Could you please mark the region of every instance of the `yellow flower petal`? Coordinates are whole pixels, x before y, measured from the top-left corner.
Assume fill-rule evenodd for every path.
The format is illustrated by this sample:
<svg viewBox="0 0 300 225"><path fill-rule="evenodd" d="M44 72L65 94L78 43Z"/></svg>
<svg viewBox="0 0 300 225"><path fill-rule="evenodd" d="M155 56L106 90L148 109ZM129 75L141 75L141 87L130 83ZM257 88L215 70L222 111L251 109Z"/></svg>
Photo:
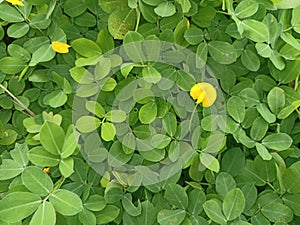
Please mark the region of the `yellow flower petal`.
<svg viewBox="0 0 300 225"><path fill-rule="evenodd" d="M43 167L43 172L47 173L48 175L50 172L50 167L45 167L44 169Z"/></svg>
<svg viewBox="0 0 300 225"><path fill-rule="evenodd" d="M190 27L190 22L191 21L187 20L187 29L191 28Z"/></svg>
<svg viewBox="0 0 300 225"><path fill-rule="evenodd" d="M196 102L196 104L198 104L202 103L203 107L210 107L215 101L217 97L216 89L210 84L205 82L200 82L202 83L198 83L193 86L190 91L190 95L194 100L198 100Z"/></svg>
<svg viewBox="0 0 300 225"><path fill-rule="evenodd" d="M18 0L4 0L7 2L12 3L10 4L15 5L24 6L24 3L22 1Z"/></svg>
<svg viewBox="0 0 300 225"><path fill-rule="evenodd" d="M55 52L62 53L68 53L69 51L69 49L71 46L65 43L59 42L52 42L52 45L51 43L52 48Z"/></svg>

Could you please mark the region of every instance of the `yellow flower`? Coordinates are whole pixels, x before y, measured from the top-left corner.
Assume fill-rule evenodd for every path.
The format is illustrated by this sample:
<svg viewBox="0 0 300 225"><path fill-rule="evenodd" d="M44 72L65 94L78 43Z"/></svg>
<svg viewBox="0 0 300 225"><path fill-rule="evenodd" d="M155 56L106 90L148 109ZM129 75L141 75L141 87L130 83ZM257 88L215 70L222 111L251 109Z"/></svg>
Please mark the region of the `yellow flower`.
<svg viewBox="0 0 300 225"><path fill-rule="evenodd" d="M196 104L202 103L203 107L210 107L215 101L217 96L216 89L210 84L205 82L201 82L196 84L190 89L190 95L195 101L196 99Z"/></svg>
<svg viewBox="0 0 300 225"><path fill-rule="evenodd" d="M47 173L48 175L50 172L50 167L45 167L44 169L43 167L43 172Z"/></svg>
<svg viewBox="0 0 300 225"><path fill-rule="evenodd" d="M24 6L24 3L22 1L18 0L4 0L7 2L12 3L10 4L15 5Z"/></svg>
<svg viewBox="0 0 300 225"><path fill-rule="evenodd" d="M187 29L191 28L190 27L190 22L191 21L187 20Z"/></svg>
<svg viewBox="0 0 300 225"><path fill-rule="evenodd" d="M68 47L69 49L71 46L65 43L59 42L52 42L51 47L52 45L52 49L56 52L61 53L68 53L69 51Z"/></svg>

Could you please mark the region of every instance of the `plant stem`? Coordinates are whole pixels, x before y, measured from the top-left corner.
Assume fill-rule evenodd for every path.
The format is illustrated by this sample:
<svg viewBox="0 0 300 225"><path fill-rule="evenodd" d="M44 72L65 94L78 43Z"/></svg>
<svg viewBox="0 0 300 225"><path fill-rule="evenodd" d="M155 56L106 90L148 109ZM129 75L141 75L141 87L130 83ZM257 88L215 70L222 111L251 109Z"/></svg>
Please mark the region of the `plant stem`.
<svg viewBox="0 0 300 225"><path fill-rule="evenodd" d="M23 108L25 109L23 110L26 110L31 117L35 117L35 114L27 107L15 96L5 87L1 84L0 83L0 88L2 89L9 95L13 98L13 100Z"/></svg>

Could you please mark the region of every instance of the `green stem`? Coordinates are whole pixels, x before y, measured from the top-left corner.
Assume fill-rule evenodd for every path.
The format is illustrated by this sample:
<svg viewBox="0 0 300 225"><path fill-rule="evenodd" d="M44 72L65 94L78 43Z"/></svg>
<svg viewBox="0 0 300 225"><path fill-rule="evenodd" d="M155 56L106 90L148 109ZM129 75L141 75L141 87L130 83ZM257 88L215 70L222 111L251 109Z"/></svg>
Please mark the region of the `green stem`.
<svg viewBox="0 0 300 225"><path fill-rule="evenodd" d="M15 96L5 87L1 84L0 83L0 88L4 90L7 94L13 98L13 100L25 110L27 111L25 112L28 112L31 117L35 117L35 114L26 106Z"/></svg>
<svg viewBox="0 0 300 225"><path fill-rule="evenodd" d="M140 12L138 8L134 9L136 10L137 18L136 26L135 27L135 28L136 33L139 27L140 19L141 17Z"/></svg>
<svg viewBox="0 0 300 225"><path fill-rule="evenodd" d="M193 110L190 120L188 128L189 131L191 129L191 125L193 117L196 111L198 104L196 104Z"/></svg>

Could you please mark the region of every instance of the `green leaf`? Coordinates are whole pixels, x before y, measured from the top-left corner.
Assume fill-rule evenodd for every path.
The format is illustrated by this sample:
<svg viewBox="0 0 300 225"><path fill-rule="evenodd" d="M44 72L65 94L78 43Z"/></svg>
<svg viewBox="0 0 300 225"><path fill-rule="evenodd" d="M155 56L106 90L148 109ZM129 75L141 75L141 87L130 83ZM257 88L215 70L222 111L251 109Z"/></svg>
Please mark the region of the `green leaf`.
<svg viewBox="0 0 300 225"><path fill-rule="evenodd" d="M161 80L161 74L153 67L148 66L144 68L143 67L142 73L142 77L143 75L144 80L150 83L156 84L157 83Z"/></svg>
<svg viewBox="0 0 300 225"><path fill-rule="evenodd" d="M124 111L120 110L112 110L108 112L107 112L104 117L109 121L115 123L120 123L125 121L127 117L126 113Z"/></svg>
<svg viewBox="0 0 300 225"><path fill-rule="evenodd" d="M106 141L110 141L114 139L116 132L115 126L112 123L108 122L104 122L101 127L101 135L102 139Z"/></svg>
<svg viewBox="0 0 300 225"><path fill-rule="evenodd" d="M53 188L53 183L50 177L40 168L32 166L30 166L25 169L22 174L21 179L22 177L22 182L28 190L32 191L31 192L40 196L45 196L51 192Z"/></svg>
<svg viewBox="0 0 300 225"><path fill-rule="evenodd" d="M262 103L261 103L257 105L257 110L264 119L269 123L274 123L276 120L276 116L272 113L271 112L267 106L266 104Z"/></svg>
<svg viewBox="0 0 300 225"><path fill-rule="evenodd" d="M29 66L35 66L39 63L41 62L45 62L49 61L54 58L56 54L54 50L52 48L50 44L45 44L38 48L32 55L31 62L30 60Z"/></svg>
<svg viewBox="0 0 300 225"><path fill-rule="evenodd" d="M94 213L84 208L83 209L78 215L78 217L81 223L85 225L96 225L96 217Z"/></svg>
<svg viewBox="0 0 300 225"><path fill-rule="evenodd" d="M172 3L168 1L164 1L166 2L162 2L157 5L158 6L154 8L154 12L159 16L164 17L168 17L174 15L176 12L176 8L173 3Z"/></svg>
<svg viewBox="0 0 300 225"><path fill-rule="evenodd" d="M166 186L165 194L164 197L173 205L177 207L175 208L186 209L188 205L188 196L185 191L180 185L176 184L170 184Z"/></svg>
<svg viewBox="0 0 300 225"><path fill-rule="evenodd" d="M28 156L30 161L37 166L46 167L50 166L51 167L57 166L60 160L60 159L59 155L54 155L45 150L42 146L38 146L33 148L29 151Z"/></svg>
<svg viewBox="0 0 300 225"><path fill-rule="evenodd" d="M224 199L223 206L223 211L225 216L227 220L232 220L240 216L244 209L245 205L245 198L243 192L238 188L234 188L236 189L233 189L227 193Z"/></svg>
<svg viewBox="0 0 300 225"><path fill-rule="evenodd" d="M251 19L246 19L241 22L241 25L244 31L244 35L249 39L255 42L267 42L269 39L269 32L267 26L263 23L259 21Z"/></svg>
<svg viewBox="0 0 300 225"><path fill-rule="evenodd" d="M89 71L82 67L72 67L74 68L70 69L70 73L72 77L77 83L82 84L89 84L93 82L94 82L94 78L92 74Z"/></svg>
<svg viewBox="0 0 300 225"><path fill-rule="evenodd" d="M100 56L102 52L101 48L97 45L97 43L89 39L85 38L80 38L75 40L74 40L71 45L72 45L72 48L79 54L85 57L89 57Z"/></svg>
<svg viewBox="0 0 300 225"><path fill-rule="evenodd" d="M0 202L0 220L5 221L9 223L15 223L20 221L29 216L38 208L41 203L41 201L40 197L34 194L27 192L12 192L4 197Z"/></svg>
<svg viewBox="0 0 300 225"><path fill-rule="evenodd" d="M75 215L81 211L82 209L82 202L78 195L70 191L62 189L58 189L51 194L49 198L50 204L51 202L55 209L55 210L62 215L66 216L70 216Z"/></svg>
<svg viewBox="0 0 300 225"><path fill-rule="evenodd" d="M21 22L25 20L18 10L12 6L3 4L0 4L0 18L5 21L12 23Z"/></svg>
<svg viewBox="0 0 300 225"><path fill-rule="evenodd" d="M95 79L97 80L101 80L106 77L109 73L111 69L111 62L109 58L101 57L100 57L99 61L96 65L94 72Z"/></svg>
<svg viewBox="0 0 300 225"><path fill-rule="evenodd" d="M138 224L149 225L151 225L155 223L157 217L157 213L155 208L152 203L148 200L145 201L141 203L142 207L142 211L141 215L138 216L137 219Z"/></svg>
<svg viewBox="0 0 300 225"><path fill-rule="evenodd" d="M52 204L47 201L43 201L43 203L42 203L34 214L29 224L30 225L42 225L40 224L47 225L55 225L56 223L56 215L55 210Z"/></svg>
<svg viewBox="0 0 300 225"><path fill-rule="evenodd" d="M267 217L270 221L275 222L279 220L282 221L287 222L287 223L292 221L293 219L293 211L287 206L281 203L277 202L273 202L270 204L268 204L263 207L262 207L261 211L263 214L263 215Z"/></svg>
<svg viewBox="0 0 300 225"><path fill-rule="evenodd" d="M82 97L89 97L93 96L99 92L99 85L96 83L92 83L88 84L80 85L77 89L77 96Z"/></svg>
<svg viewBox="0 0 300 225"><path fill-rule="evenodd" d="M300 15L299 17L300 10L300 6L299 6L295 8L294 7L292 14L291 24L294 30L298 33L300 33Z"/></svg>
<svg viewBox="0 0 300 225"><path fill-rule="evenodd" d="M294 163L287 169L283 180L284 184L284 186L286 189L288 193L293 193L291 194L299 193L300 183L299 174L300 168L300 164L299 162L295 162L297 163Z"/></svg>
<svg viewBox="0 0 300 225"><path fill-rule="evenodd" d="M95 212L97 224L108 224L110 222L114 221L118 216L120 212L120 210L117 206L111 205L107 205L104 209L99 212Z"/></svg>
<svg viewBox="0 0 300 225"><path fill-rule="evenodd" d="M42 145L48 152L52 154L57 155L61 152L63 145L65 137L65 134L62 128L58 125L54 123L46 121L42 127L40 133L40 141Z"/></svg>
<svg viewBox="0 0 300 225"><path fill-rule="evenodd" d="M108 29L110 33L115 39L119 39L122 40L127 32L134 29L134 28L136 21L136 13L134 9L126 8L122 9L115 10L109 15L108 22Z"/></svg>
<svg viewBox="0 0 300 225"><path fill-rule="evenodd" d="M269 124L261 117L257 117L253 122L252 126L250 130L250 136L253 140L258 141L260 141L266 134L268 130L269 126Z"/></svg>
<svg viewBox="0 0 300 225"><path fill-rule="evenodd" d="M293 141L293 140L288 134L284 133L274 133L267 136L262 140L262 144L268 148L279 151L282 151L288 149L291 145Z"/></svg>
<svg viewBox="0 0 300 225"><path fill-rule="evenodd" d="M65 177L67 177L71 176L72 173L74 173L74 162L73 158L69 157L68 158L62 159L61 160L59 164L59 170L61 174Z"/></svg>
<svg viewBox="0 0 300 225"><path fill-rule="evenodd" d="M93 211L100 211L105 208L105 207L107 204L103 196L99 195L94 194L96 195L91 195L87 200L86 202L85 200L84 207L87 209Z"/></svg>
<svg viewBox="0 0 300 225"><path fill-rule="evenodd" d="M73 125L70 125L67 131L66 135L62 149L61 154L60 154L62 159L66 158L72 155L76 149L77 147L78 138L78 134L75 133L75 130Z"/></svg>
<svg viewBox="0 0 300 225"><path fill-rule="evenodd" d="M221 170L229 173L233 176L235 177L236 175L240 173L241 169L244 167L245 163L245 155L243 151L238 147L236 147L234 148L228 149L224 154L224 155L221 162Z"/></svg>
<svg viewBox="0 0 300 225"><path fill-rule="evenodd" d="M272 155L270 154L268 150L264 145L257 142L256 145L256 147L257 151L263 160L270 160L272 159Z"/></svg>
<svg viewBox="0 0 300 225"><path fill-rule="evenodd" d="M187 209L191 214L196 215L200 214L201 213L203 209L203 205L206 199L205 193L202 190L198 189L193 189L192 191L188 193L189 200L188 203L188 207Z"/></svg>
<svg viewBox="0 0 300 225"><path fill-rule="evenodd" d="M105 111L101 104L95 101L87 101L85 107L86 105L87 110L95 115L100 118L103 118L105 114Z"/></svg>
<svg viewBox="0 0 300 225"><path fill-rule="evenodd" d="M221 204L216 201L218 200L213 199L209 199L211 200L206 201L203 205L204 210L207 216L212 220L217 223L222 224L220 225L224 225L226 224L226 220L222 212L222 210L220 205Z"/></svg>
<svg viewBox="0 0 300 225"><path fill-rule="evenodd" d="M141 214L141 209L142 211L140 200L138 200L138 206L135 206L132 201L132 195L129 193L128 193L124 195L122 199L122 205L126 212L130 215L135 217Z"/></svg>
<svg viewBox="0 0 300 225"><path fill-rule="evenodd" d="M149 124L154 121L157 115L157 106L155 102L151 101L143 105L139 111L139 120L144 124Z"/></svg>
<svg viewBox="0 0 300 225"><path fill-rule="evenodd" d="M29 162L28 155L28 147L26 143L21 144L17 143L16 144L14 150L11 150L10 153L11 157L17 162L25 167L28 163Z"/></svg>
<svg viewBox="0 0 300 225"><path fill-rule="evenodd" d="M176 117L173 113L169 112L163 117L163 119L162 120L164 129L166 130L167 134L171 135L169 136L174 136L177 130L177 121Z"/></svg>
<svg viewBox="0 0 300 225"><path fill-rule="evenodd" d="M91 116L81 116L76 122L76 127L79 131L83 133L87 133L91 132L95 130L100 126L101 122L98 118Z"/></svg>
<svg viewBox="0 0 300 225"><path fill-rule="evenodd" d="M8 28L7 33L8 36L14 38L20 38L27 34L30 28L28 24L26 23L16 23L14 24L13 24Z"/></svg>
<svg viewBox="0 0 300 225"><path fill-rule="evenodd" d="M245 49L242 54L241 56L241 60L244 66L249 70L254 72L259 70L260 66L260 61L258 57L253 51L246 49Z"/></svg>
<svg viewBox="0 0 300 225"><path fill-rule="evenodd" d="M292 104L287 106L281 110L278 114L278 118L281 119L285 119L293 113L300 105L300 101L298 100L294 101L296 102L292 102Z"/></svg>
<svg viewBox="0 0 300 225"><path fill-rule="evenodd" d="M243 100L240 97L236 96L232 96L232 97L228 99L227 104L227 111L231 117L235 120L240 123L244 121L245 117L245 112L246 114L245 108L245 104Z"/></svg>
<svg viewBox="0 0 300 225"><path fill-rule="evenodd" d="M275 6L279 9L289 9L297 7L300 5L299 1L295 0L285 0L277 1L273 0L274 3L275 1Z"/></svg>
<svg viewBox="0 0 300 225"><path fill-rule="evenodd" d="M191 9L191 5L192 6L190 1L188 0L176 0L181 6L183 14L184 13L190 12L188 11Z"/></svg>
<svg viewBox="0 0 300 225"><path fill-rule="evenodd" d="M300 214L300 194L288 194L284 195L282 199L283 199L284 204L291 208L296 216L299 216Z"/></svg>
<svg viewBox="0 0 300 225"><path fill-rule="evenodd" d="M160 211L157 216L158 223L162 225L177 225L181 224L185 217L186 213L184 210L180 209L172 210L164 209Z"/></svg>
<svg viewBox="0 0 300 225"><path fill-rule="evenodd" d="M219 173L216 179L216 190L219 195L223 198L224 198L229 191L235 188L236 188L236 183L234 179L229 173L225 172L220 172L222 173Z"/></svg>
<svg viewBox="0 0 300 225"><path fill-rule="evenodd" d="M212 41L208 43L208 49L209 53L213 59L217 62L221 64L230 64L236 61L237 57L237 53L235 48L229 43L228 42L216 41Z"/></svg>
<svg viewBox="0 0 300 225"><path fill-rule="evenodd" d="M0 70L5 73L10 74L15 74L20 72L25 68L26 64L23 60L18 58L12 57L4 57L0 59Z"/></svg>
<svg viewBox="0 0 300 225"><path fill-rule="evenodd" d="M68 16L69 15L71 17L75 17L80 15L84 12L86 11L87 7L82 0L67 0L64 4L64 10Z"/></svg>
<svg viewBox="0 0 300 225"><path fill-rule="evenodd" d="M272 112L276 115L278 115L280 111L285 105L285 95L284 90L278 87L274 87L269 93L267 97L268 105Z"/></svg>
<svg viewBox="0 0 300 225"><path fill-rule="evenodd" d="M10 159L4 159L3 158L2 163L0 166L0 180L7 180L15 177L22 173L22 172L24 169L24 167L22 165L15 161Z"/></svg>
<svg viewBox="0 0 300 225"><path fill-rule="evenodd" d="M245 18L249 17L253 15L257 12L259 8L259 4L255 1L251 0L245 0L241 2L240 2L235 9L235 14L237 17L242 19Z"/></svg>
<svg viewBox="0 0 300 225"><path fill-rule="evenodd" d="M201 154L200 152L200 161L204 166L210 170L214 171L214 172L218 173L220 168L219 162L215 157L210 154L202 152Z"/></svg>
<svg viewBox="0 0 300 225"><path fill-rule="evenodd" d="M187 29L184 34L184 37L189 44L193 45L197 45L201 43L204 39L204 35L202 30L200 28L194 27L190 27L192 28Z"/></svg>

